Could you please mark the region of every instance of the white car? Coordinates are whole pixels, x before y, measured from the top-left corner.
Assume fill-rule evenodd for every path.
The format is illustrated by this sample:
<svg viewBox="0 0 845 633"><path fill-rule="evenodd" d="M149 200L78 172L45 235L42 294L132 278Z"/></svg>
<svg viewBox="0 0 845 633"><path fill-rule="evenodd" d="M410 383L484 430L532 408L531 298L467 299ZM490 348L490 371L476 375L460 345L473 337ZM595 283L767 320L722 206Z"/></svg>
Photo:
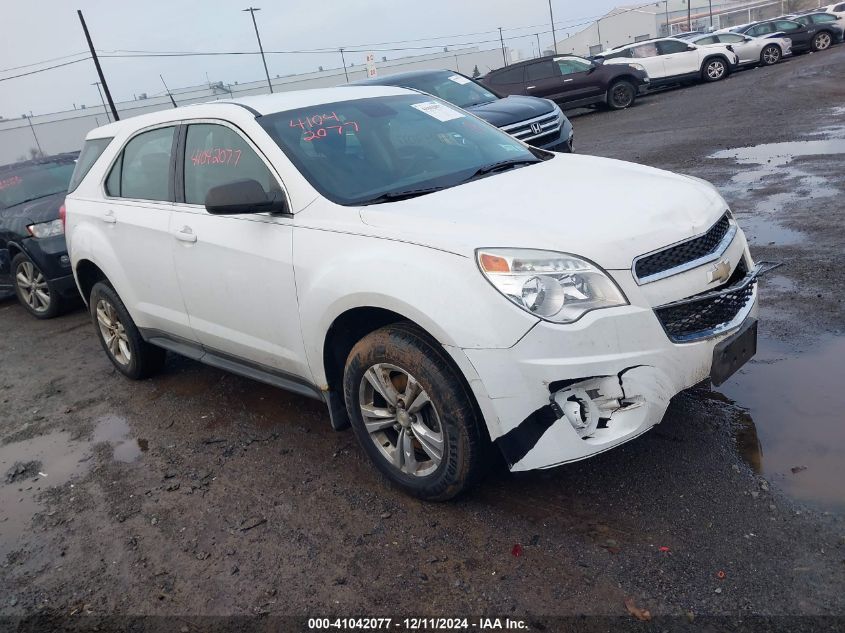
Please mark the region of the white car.
<svg viewBox="0 0 845 633"><path fill-rule="evenodd" d="M346 87L270 95L185 107L143 115L101 127L88 134L66 202L66 230L73 270L106 355L121 373L138 380L159 370L167 350L326 402L333 428L352 426L364 450L388 479L424 499L449 499L481 476L491 440L515 471L549 467L593 456L634 438L659 423L673 395L708 378L719 384L755 353L758 276L761 272L722 197L705 181L628 163L594 157L551 153L525 145L470 114L432 96L397 87Z"/></svg>
<svg viewBox="0 0 845 633"><path fill-rule="evenodd" d="M839 2L822 7L818 10L836 15L839 18L845 19L845 2Z"/></svg>
<svg viewBox="0 0 845 633"><path fill-rule="evenodd" d="M622 46L605 51L596 56L605 60L607 64L630 64L632 59L645 68L651 80L651 86L701 79L706 82L718 81L727 77L738 62L738 57L729 45L698 46L687 41L675 38L661 38Z"/></svg>
<svg viewBox="0 0 845 633"><path fill-rule="evenodd" d="M700 47L707 47L725 45L730 45L739 59L739 66L761 65L766 66L775 64L791 54L792 40L784 36L779 37L761 38L748 36L737 33L710 33L691 37L687 40Z"/></svg>

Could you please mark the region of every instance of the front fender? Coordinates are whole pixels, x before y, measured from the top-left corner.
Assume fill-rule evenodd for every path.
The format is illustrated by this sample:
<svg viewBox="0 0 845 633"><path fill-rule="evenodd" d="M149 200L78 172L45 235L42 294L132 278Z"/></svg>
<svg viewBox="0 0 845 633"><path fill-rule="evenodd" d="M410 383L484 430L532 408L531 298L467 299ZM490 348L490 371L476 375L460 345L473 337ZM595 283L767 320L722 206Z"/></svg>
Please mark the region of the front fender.
<svg viewBox="0 0 845 633"><path fill-rule="evenodd" d="M513 346L538 320L513 305L485 280L471 258L394 240L304 228L297 228L294 235L294 262L303 338L310 367L318 384L326 384L326 378L322 360L326 333L337 317L349 310L362 307L377 307L398 313L422 327L443 345L450 348L507 348Z"/></svg>

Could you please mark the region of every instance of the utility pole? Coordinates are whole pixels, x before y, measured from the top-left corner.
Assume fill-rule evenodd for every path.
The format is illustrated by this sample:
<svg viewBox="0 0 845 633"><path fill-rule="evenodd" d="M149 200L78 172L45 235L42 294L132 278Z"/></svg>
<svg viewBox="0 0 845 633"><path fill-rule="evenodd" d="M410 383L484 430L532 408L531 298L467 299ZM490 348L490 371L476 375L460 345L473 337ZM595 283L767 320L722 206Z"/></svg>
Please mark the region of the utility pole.
<svg viewBox="0 0 845 633"><path fill-rule="evenodd" d="M668 6L668 0L664 0L665 17L666 33L667 37L671 35Z"/></svg>
<svg viewBox="0 0 845 633"><path fill-rule="evenodd" d="M709 0L709 10L710 26L712 29L713 25L713 17L712 0Z"/></svg>
<svg viewBox="0 0 845 633"><path fill-rule="evenodd" d="M692 0L687 0L688 12L687 32L688 31L692 31L691 22L691 4Z"/></svg>
<svg viewBox="0 0 845 633"><path fill-rule="evenodd" d="M83 29L99 78L111 109L112 115L116 122L120 119L108 87L91 38L81 10L78 10L77 13ZM105 102L104 107L105 110Z"/></svg>
<svg viewBox="0 0 845 633"><path fill-rule="evenodd" d="M549 0L549 9L551 25L552 33L554 42L554 46L555 54L558 54L557 42L555 28L552 4L552 0Z"/></svg>
<svg viewBox="0 0 845 633"><path fill-rule="evenodd" d="M40 144L39 140L35 131L35 129L31 120L32 116L31 115L25 117L27 120L31 129L34 138L40 155L44 154Z"/></svg>
<svg viewBox="0 0 845 633"><path fill-rule="evenodd" d="M265 56L258 29L256 19L254 13L262 9L258 8L250 7L242 11L246 12L250 12L252 19L260 51L270 93L273 94L273 89L269 74Z"/></svg>
<svg viewBox="0 0 845 633"><path fill-rule="evenodd" d="M599 43L600 46L601 44L602 50L604 50L604 46L602 42L600 27L600 19L599 19L597 20L596 21L597 32Z"/></svg>
<svg viewBox="0 0 845 633"><path fill-rule="evenodd" d="M537 41L538 53L538 57L542 57L542 53L539 36L539 33L535 33L535 34Z"/></svg>
<svg viewBox="0 0 845 633"><path fill-rule="evenodd" d="M340 47L339 51L341 55L346 81L346 83L349 83L349 79L347 70L346 61L345 63L344 49Z"/></svg>
<svg viewBox="0 0 845 633"><path fill-rule="evenodd" d="M95 82L90 85L97 86L99 96L101 97L101 101L104 109L104 113L105 113L109 122L113 122L109 116L108 110L100 87L100 82Z"/></svg>
<svg viewBox="0 0 845 633"><path fill-rule="evenodd" d="M502 27L498 27L500 38L502 52L504 65L507 66L508 64L506 57L504 44L502 32Z"/></svg>
<svg viewBox="0 0 845 633"><path fill-rule="evenodd" d="M160 73L160 78L165 88L167 94L170 99L173 106L176 109L177 105L173 96L169 90L162 75Z"/></svg>

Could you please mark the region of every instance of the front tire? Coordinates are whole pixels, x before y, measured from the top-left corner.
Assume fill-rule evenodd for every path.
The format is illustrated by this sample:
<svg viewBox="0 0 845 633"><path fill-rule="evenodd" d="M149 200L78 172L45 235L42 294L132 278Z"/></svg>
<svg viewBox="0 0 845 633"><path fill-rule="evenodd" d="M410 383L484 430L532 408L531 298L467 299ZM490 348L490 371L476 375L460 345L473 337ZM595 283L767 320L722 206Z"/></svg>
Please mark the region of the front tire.
<svg viewBox="0 0 845 633"><path fill-rule="evenodd" d="M611 85L608 91L606 100L608 107L614 110L624 109L633 105L636 98L636 89L633 84L624 80L620 80Z"/></svg>
<svg viewBox="0 0 845 633"><path fill-rule="evenodd" d="M369 334L354 346L347 359L344 375L344 397L354 432L364 451L385 476L409 494L425 500L442 501L455 497L478 481L486 468L488 440L468 389L451 360L439 344L413 325L400 323L384 327Z"/></svg>
<svg viewBox="0 0 845 633"><path fill-rule="evenodd" d="M89 305L90 311L101 345L115 368L130 379L137 380L148 378L161 370L165 360L166 351L144 341L138 329L115 290L105 282L98 282L91 290Z"/></svg>
<svg viewBox="0 0 845 633"><path fill-rule="evenodd" d="M778 63L782 57L782 52L779 46L775 45L767 45L761 52L760 62L762 66L770 66Z"/></svg>
<svg viewBox="0 0 845 633"><path fill-rule="evenodd" d="M703 81L708 82L715 82L724 79L729 73L729 67L727 62L724 58L718 57L706 59L702 67L701 74Z"/></svg>
<svg viewBox="0 0 845 633"><path fill-rule="evenodd" d="M34 262L25 253L19 253L13 258L11 266L15 283L15 293L21 305L33 316L40 319L49 319L59 315L62 311L63 305L61 297L51 286L50 282Z"/></svg>
<svg viewBox="0 0 845 633"><path fill-rule="evenodd" d="M823 31L815 35L813 39L812 46L812 50L816 52L828 49L833 42L833 40L829 32Z"/></svg>

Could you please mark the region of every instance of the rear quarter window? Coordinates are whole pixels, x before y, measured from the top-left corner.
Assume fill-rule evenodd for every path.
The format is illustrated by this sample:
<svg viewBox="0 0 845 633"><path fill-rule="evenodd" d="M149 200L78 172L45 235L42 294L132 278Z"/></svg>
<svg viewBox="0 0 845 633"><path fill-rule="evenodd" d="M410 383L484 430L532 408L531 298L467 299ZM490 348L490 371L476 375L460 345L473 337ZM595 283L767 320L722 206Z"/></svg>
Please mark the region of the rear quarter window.
<svg viewBox="0 0 845 633"><path fill-rule="evenodd" d="M92 139L85 141L81 152L77 160L75 168L68 186L68 193L72 192L77 189L79 185L110 143L113 138L103 138L101 139Z"/></svg>

